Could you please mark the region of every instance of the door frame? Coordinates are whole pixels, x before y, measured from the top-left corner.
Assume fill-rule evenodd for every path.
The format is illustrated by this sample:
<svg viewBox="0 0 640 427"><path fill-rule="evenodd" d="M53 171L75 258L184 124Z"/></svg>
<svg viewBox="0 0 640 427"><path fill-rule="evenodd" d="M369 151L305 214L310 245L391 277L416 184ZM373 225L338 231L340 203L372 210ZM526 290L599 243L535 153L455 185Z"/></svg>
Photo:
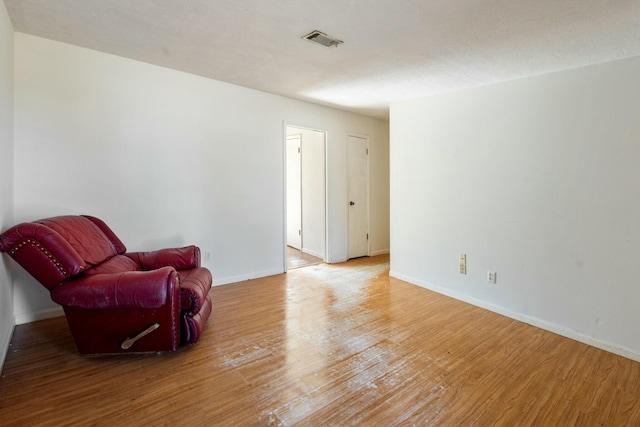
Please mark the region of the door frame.
<svg viewBox="0 0 640 427"><path fill-rule="evenodd" d="M367 242L367 252L366 256L371 256L371 219L370 196L370 139L369 135L363 134L356 132L347 132L347 144L349 144L349 138L354 137L364 139L366 142L366 187L365 191L366 203L366 210L367 232L368 237ZM347 151L346 162L347 166L346 181L346 185L347 191L345 205L347 209L347 259L349 259L349 235L350 231L349 226L349 207L350 195L348 190L350 182L349 158L348 157L349 149L347 145Z"/></svg>
<svg viewBox="0 0 640 427"><path fill-rule="evenodd" d="M329 256L329 231L328 192L329 187L328 182L328 140L329 136L326 130L305 126L301 126L283 121L282 135L283 153L283 178L282 182L283 190L283 239L282 243L283 257L283 270L285 274L288 270L287 255L287 183L286 175L287 169L286 147L287 141L287 128L291 127L311 131L320 132L324 134L324 145L323 149L324 161L324 185L325 189L324 200L324 213L325 217L324 232L325 248L323 258L323 262L328 262Z"/></svg>

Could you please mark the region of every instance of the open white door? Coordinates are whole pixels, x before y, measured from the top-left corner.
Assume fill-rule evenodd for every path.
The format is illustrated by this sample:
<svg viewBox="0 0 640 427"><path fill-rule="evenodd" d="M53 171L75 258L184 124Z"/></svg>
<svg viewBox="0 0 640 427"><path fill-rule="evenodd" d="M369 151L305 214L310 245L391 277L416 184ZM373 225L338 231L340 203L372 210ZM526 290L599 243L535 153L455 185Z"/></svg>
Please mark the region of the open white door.
<svg viewBox="0 0 640 427"><path fill-rule="evenodd" d="M348 174L349 218L348 222L349 226L348 234L348 258L355 258L369 255L369 245L368 236L369 224L368 205L369 207L368 192L368 180L369 176L368 165L368 140L364 138L353 136L348 136Z"/></svg>
<svg viewBox="0 0 640 427"><path fill-rule="evenodd" d="M302 248L302 213L301 190L301 135L293 135L287 137L286 144L286 164L287 230L287 245L299 250Z"/></svg>

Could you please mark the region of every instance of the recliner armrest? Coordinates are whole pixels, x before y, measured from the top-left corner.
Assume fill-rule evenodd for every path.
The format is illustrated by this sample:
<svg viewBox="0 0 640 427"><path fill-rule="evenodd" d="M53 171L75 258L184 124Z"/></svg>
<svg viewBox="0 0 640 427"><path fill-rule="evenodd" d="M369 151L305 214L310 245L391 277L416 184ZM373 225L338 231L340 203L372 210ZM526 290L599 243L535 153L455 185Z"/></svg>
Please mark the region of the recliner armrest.
<svg viewBox="0 0 640 427"><path fill-rule="evenodd" d="M51 291L51 296L54 301L64 306L76 307L90 309L135 308L158 308L164 306L172 296L175 288L179 288L179 277L177 271L169 266L151 271L130 271L121 273L88 275L79 277L62 283Z"/></svg>
<svg viewBox="0 0 640 427"><path fill-rule="evenodd" d="M151 270L167 266L172 267L177 270L182 270L194 268L200 266L200 249L196 246L192 245L187 247L177 248L170 248L147 252L132 252L123 254L139 264L143 270Z"/></svg>
<svg viewBox="0 0 640 427"><path fill-rule="evenodd" d="M201 310L202 306L205 302L211 288L212 278L210 271L205 268L196 268L192 269L179 271L181 281L180 285L181 305L182 311L189 315L193 315Z"/></svg>

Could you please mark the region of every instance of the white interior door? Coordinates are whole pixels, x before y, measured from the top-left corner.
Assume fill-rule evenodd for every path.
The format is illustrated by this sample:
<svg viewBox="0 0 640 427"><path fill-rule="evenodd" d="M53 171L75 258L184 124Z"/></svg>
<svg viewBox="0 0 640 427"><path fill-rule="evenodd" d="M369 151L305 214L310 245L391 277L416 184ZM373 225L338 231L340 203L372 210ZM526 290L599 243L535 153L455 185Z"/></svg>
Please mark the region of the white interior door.
<svg viewBox="0 0 640 427"><path fill-rule="evenodd" d="M287 217L287 245L297 249L301 250L302 246L302 218L301 165L301 135L287 136L286 147L286 163Z"/></svg>
<svg viewBox="0 0 640 427"><path fill-rule="evenodd" d="M353 136L348 136L348 175L349 215L348 258L354 258L369 255L368 231L369 229L368 218L368 207L369 203L368 198L368 140L364 138Z"/></svg>
<svg viewBox="0 0 640 427"><path fill-rule="evenodd" d="M325 136L324 132L309 130L301 130L302 134L301 145L301 183L302 205L302 252L324 259L326 250L326 204L325 197L326 193L325 156Z"/></svg>

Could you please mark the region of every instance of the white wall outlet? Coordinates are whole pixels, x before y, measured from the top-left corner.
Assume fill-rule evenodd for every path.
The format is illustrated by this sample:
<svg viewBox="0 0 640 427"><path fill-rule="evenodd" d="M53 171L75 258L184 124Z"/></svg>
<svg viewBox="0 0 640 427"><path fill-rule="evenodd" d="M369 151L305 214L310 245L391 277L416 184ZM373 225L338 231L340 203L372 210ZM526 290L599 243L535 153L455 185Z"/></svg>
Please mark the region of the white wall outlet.
<svg viewBox="0 0 640 427"><path fill-rule="evenodd" d="M496 284L497 282L497 273L492 271L488 271L487 274L487 281L491 283Z"/></svg>
<svg viewBox="0 0 640 427"><path fill-rule="evenodd" d="M204 260L206 261L210 261L211 259L211 253L209 252L205 252L204 255Z"/></svg>
<svg viewBox="0 0 640 427"><path fill-rule="evenodd" d="M466 258L466 254L460 254L459 259L459 270L460 274L462 274L466 275L467 269Z"/></svg>

